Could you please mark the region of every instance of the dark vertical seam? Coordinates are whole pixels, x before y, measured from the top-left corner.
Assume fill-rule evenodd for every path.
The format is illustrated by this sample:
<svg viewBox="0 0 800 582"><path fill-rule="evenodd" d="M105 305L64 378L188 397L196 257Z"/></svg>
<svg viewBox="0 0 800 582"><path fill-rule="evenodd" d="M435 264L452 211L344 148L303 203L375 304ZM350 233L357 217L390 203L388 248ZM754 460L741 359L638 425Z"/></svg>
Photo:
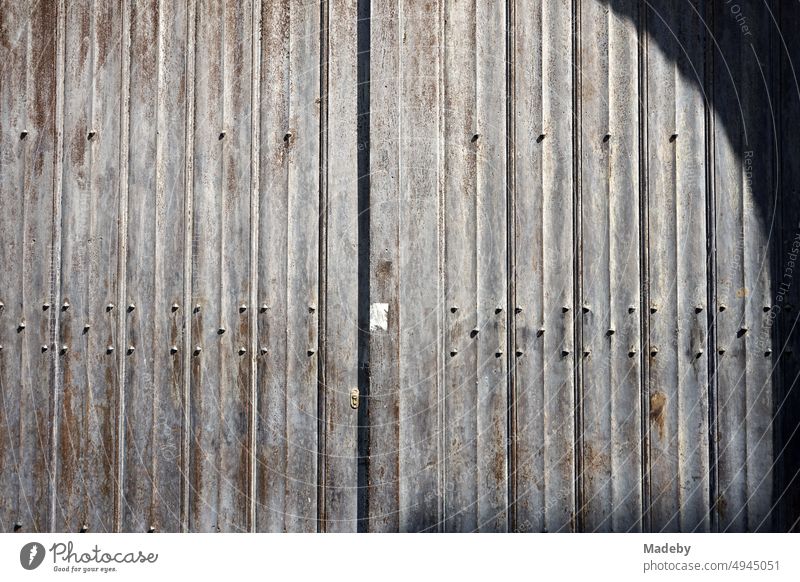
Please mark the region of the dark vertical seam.
<svg viewBox="0 0 800 582"><path fill-rule="evenodd" d="M181 463L182 478L181 491L181 531L185 532L189 530L190 462L190 443L192 427L191 416L191 351L192 333L191 317L193 242L193 169L195 110L195 64L196 54L195 50L197 19L195 0L187 0L187 37L185 97L186 108L184 150L184 222L183 323L183 419Z"/></svg>
<svg viewBox="0 0 800 582"><path fill-rule="evenodd" d="M357 347L358 361L357 382L361 395L358 411L358 423L357 445L358 449L357 484L357 532L368 532L370 499L369 477L370 473L370 375L369 368L370 356L369 335L370 277L370 95L371 8L369 0L358 0L357 7L357 133L357 179L358 217L357 221L358 239L358 328Z"/></svg>
<svg viewBox="0 0 800 582"><path fill-rule="evenodd" d="M714 84L713 80L715 55L713 39L715 38L714 21L714 2L707 2L705 8L706 27L705 46L705 166L707 249L707 313L709 366L708 373L709 473L709 506L711 531L718 531L719 527L717 509L718 481L718 444L716 435L718 419L718 395L716 370L718 362L716 328L717 296L716 214L715 167L715 127L714 112L711 105L714 101Z"/></svg>
<svg viewBox="0 0 800 582"><path fill-rule="evenodd" d="M516 358L511 355L516 353L516 310L517 306L516 287L516 240L515 133L515 107L516 103L515 82L515 7L516 0L507 0L506 5L506 173L506 226L507 230L506 245L507 258L506 269L507 293L507 323L506 351L509 355L507 361L507 482L508 530L514 532L518 529L517 500L517 434Z"/></svg>
<svg viewBox="0 0 800 582"><path fill-rule="evenodd" d="M320 5L320 87L319 192L319 200L318 285L319 316L318 321L317 400L318 441L317 452L317 532L327 531L326 483L327 469L327 435L326 431L327 409L326 368L327 352L327 269L328 249L327 245L328 223L328 190L327 185L328 163L328 110L329 88L329 14L330 6L328 0L321 0Z"/></svg>
<svg viewBox="0 0 800 582"><path fill-rule="evenodd" d="M785 57L780 50L781 44L776 40L773 33L777 66L775 77L776 91L772 94L777 95L778 103L777 143L775 172L776 212L781 222L777 241L773 241L771 250L774 255L774 280L779 290L781 285L780 275L783 264L783 256L786 233L786 216L784 202L785 191L783 181L783 155L785 140L783 121L784 96L784 69L783 62ZM779 386L773 390L773 408L775 412L775 421L772 438L774 451L780 455L778 459L773 458L775 470L772 486L772 512L772 530L778 532L785 530L784 504L779 502L783 495L784 490L782 486L786 478L785 452L781 455L786 414L783 408L788 384L786 374L787 365L782 365L777 379ZM786 358L788 341L785 336L786 330L785 319L779 310L775 317L776 327L774 338L777 349L776 362ZM777 32L779 39L783 29L784 4L776 1L777 24Z"/></svg>
<svg viewBox="0 0 800 582"><path fill-rule="evenodd" d="M117 302L120 307L117 311L117 333L123 349L118 350L119 356L116 414L116 424L117 440L115 454L115 471L113 522L112 529L120 532L123 490L125 434L125 360L127 333L126 319L127 310L123 307L126 303L128 203L129 187L129 138L130 116L130 4L125 0L122 10L122 34L120 88L120 122L118 212L118 221Z"/></svg>
<svg viewBox="0 0 800 582"><path fill-rule="evenodd" d="M261 35L261 23L262 5L261 0L253 0L251 16L251 96L250 111L251 117L250 154L250 212L249 303L250 307L248 320L249 334L249 401L247 409L248 435L247 439L248 453L248 506L247 529L251 532L256 532L256 512L257 412L258 408L257 379L257 353L258 327L257 308L258 286L259 229L260 209L259 201L260 179L260 135Z"/></svg>
<svg viewBox="0 0 800 582"><path fill-rule="evenodd" d="M640 346L641 378L641 413L642 503L642 531L647 532L652 529L649 440L649 350L650 346L649 329L649 294L650 288L649 265L649 195L647 150L648 146L648 88L647 83L648 51L647 18L646 8L640 4L638 8L639 61L638 65L639 117L639 194L640 216L639 230L640 244L640 327L641 331Z"/></svg>
<svg viewBox="0 0 800 582"><path fill-rule="evenodd" d="M51 532L56 532L57 473L58 467L59 392L59 386L63 380L58 359L55 354L60 332L60 314L62 246L62 214L64 134L65 96L66 7L65 0L59 0L55 27L56 45L56 60L53 73L56 86L56 99L53 126L53 132L55 140L53 183L53 213L52 228L53 236L51 241L50 292L52 304L49 331L52 349L50 357L51 405L50 415L51 423L49 466L49 506L48 527Z"/></svg>
<svg viewBox="0 0 800 582"><path fill-rule="evenodd" d="M778 216L782 217L783 213L780 205L781 155L781 145L783 137L783 119L781 101L781 60L780 45L774 30L770 30L770 55L769 64L771 88L771 95L775 96L778 104L775 108L776 124L775 149L773 153L776 162L772 166L772 184L773 196L771 200L771 225L774 225ZM772 389L772 413L773 423L771 428L772 464L775 473L772 477L771 498L776 500L780 494L776 486L782 475L781 463L776 463L775 452L781 449L779 438L781 423L779 404L784 385L782 373L775 374L775 365L770 369L775 382ZM768 231L778 233L777 237L770 237L767 248L772 260L773 282L778 280L777 275L780 271L781 257L781 244L783 229L779 227ZM770 340L773 346L773 353L782 354L783 350L780 342L781 332L781 319L775 313L774 328L770 330ZM765 520L767 524L766 531L779 532L778 515L774 503L770 504L769 516ZM771 2L770 14L774 23L774 12L778 13L778 28L780 24L782 2ZM774 310L771 297L768 305ZM756 531L763 531L760 526Z"/></svg>
<svg viewBox="0 0 800 582"><path fill-rule="evenodd" d="M572 59L573 71L572 84L573 129L572 136L573 188L573 292L574 376L574 427L573 459L574 473L574 509L572 517L572 531L582 531L584 526L583 511L583 402L582 370L583 334L582 319L578 314L582 302L582 224L581 141L582 122L581 99L581 0L572 0Z"/></svg>

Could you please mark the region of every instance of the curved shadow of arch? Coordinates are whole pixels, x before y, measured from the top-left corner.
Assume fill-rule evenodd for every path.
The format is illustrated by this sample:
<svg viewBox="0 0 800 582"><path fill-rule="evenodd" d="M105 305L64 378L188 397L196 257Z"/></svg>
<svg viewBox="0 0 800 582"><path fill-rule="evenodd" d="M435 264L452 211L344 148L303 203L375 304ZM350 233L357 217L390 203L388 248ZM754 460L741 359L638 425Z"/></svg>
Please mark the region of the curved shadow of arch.
<svg viewBox="0 0 800 582"><path fill-rule="evenodd" d="M659 50L675 65L684 82L695 87L703 95L713 138L707 141L710 175L704 195L709 201L709 267L711 291L719 302L729 292L727 279L753 280L771 307L773 316L760 321L741 321L741 325L753 339L748 343L743 382L730 383L733 379L710 370L709 385L712 401L710 425L720 441L720 406L725 406L723 398L745 388L753 356L771 356L773 368L762 389L773 398L768 420L773 451L772 526L752 528L797 531L800 526L800 389L797 384L800 375L797 306L800 302L800 283L795 263L800 242L800 92L795 68L800 62L800 42L796 28L800 18L800 2L765 0L596 0L607 6L616 17L629 19L647 39L649 50ZM711 448L712 501L724 498L726 484L719 481L718 466L726 451ZM741 216L726 217L729 197L740 196ZM688 13L695 25L689 28L704 31L702 39L688 37L684 25ZM709 314L710 342L715 343L719 316ZM758 293L749 294L748 284L741 284L746 302L756 301ZM699 41L707 47L704 53L690 49ZM744 225L756 223L760 229L747 232ZM717 514L725 511L721 503L716 503ZM710 346L709 354L717 354L716 346ZM738 419L746 431L746 419Z"/></svg>

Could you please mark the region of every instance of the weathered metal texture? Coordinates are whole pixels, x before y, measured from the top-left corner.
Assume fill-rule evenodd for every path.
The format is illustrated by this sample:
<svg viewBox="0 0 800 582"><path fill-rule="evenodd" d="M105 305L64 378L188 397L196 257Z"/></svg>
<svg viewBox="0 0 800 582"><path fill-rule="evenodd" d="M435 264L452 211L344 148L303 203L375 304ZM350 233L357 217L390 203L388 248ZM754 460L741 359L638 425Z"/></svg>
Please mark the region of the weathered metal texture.
<svg viewBox="0 0 800 582"><path fill-rule="evenodd" d="M5 531L752 531L797 529L800 512L796 260L800 255L799 138L800 94L793 68L800 40L787 32L800 16L797 2L637 0L327 0L123 0L1 3L0 19L0 527Z"/></svg>

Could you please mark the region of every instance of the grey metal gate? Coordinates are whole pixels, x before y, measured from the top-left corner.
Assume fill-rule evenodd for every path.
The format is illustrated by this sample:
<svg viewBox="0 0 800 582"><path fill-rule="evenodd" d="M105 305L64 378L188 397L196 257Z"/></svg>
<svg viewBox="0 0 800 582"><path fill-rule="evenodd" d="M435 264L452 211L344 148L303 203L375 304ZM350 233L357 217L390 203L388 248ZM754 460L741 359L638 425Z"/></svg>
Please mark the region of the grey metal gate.
<svg viewBox="0 0 800 582"><path fill-rule="evenodd" d="M800 3L757 0L385 0L74 0L7 2L0 9L0 527L5 531L749 531L797 529L800 513L797 307L800 301L794 277L800 244L799 153L800 96L792 57L800 54Z"/></svg>

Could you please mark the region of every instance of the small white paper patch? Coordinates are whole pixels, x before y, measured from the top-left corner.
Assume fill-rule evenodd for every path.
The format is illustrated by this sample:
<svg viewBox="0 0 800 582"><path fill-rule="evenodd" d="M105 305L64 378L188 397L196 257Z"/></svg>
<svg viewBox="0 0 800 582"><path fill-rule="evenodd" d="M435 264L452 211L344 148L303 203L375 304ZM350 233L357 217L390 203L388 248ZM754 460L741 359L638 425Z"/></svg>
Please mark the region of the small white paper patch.
<svg viewBox="0 0 800 582"><path fill-rule="evenodd" d="M373 303L370 308L370 331L379 330L387 330L388 326L388 303Z"/></svg>

